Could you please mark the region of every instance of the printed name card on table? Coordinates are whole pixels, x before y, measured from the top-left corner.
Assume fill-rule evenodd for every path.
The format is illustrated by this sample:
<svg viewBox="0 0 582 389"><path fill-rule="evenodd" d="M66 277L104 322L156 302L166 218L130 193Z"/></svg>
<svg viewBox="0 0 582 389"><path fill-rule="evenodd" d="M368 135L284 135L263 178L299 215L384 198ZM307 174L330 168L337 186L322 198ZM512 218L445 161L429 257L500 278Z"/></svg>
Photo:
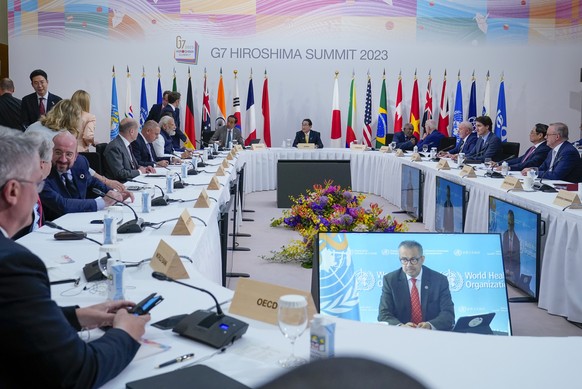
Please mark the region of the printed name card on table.
<svg viewBox="0 0 582 389"><path fill-rule="evenodd" d="M266 150L266 145L263 143L260 143L256 144L252 144L251 147L253 151L262 150Z"/></svg>
<svg viewBox="0 0 582 389"><path fill-rule="evenodd" d="M245 278L240 278L229 309L230 313L236 314L260 321L276 325L278 324L277 315L278 301L281 296L289 294L295 294L305 296L308 303L308 312L309 320L311 320L314 314L317 313L313 299L310 293L304 291L252 280Z"/></svg>
<svg viewBox="0 0 582 389"><path fill-rule="evenodd" d="M398 157L404 157L405 154L402 149L396 149L395 154Z"/></svg>
<svg viewBox="0 0 582 389"><path fill-rule="evenodd" d="M422 160L422 159L419 153L413 153L411 157L411 161L416 162L421 162Z"/></svg>
<svg viewBox="0 0 582 389"><path fill-rule="evenodd" d="M313 143L298 143L297 146L298 149L315 149L315 144Z"/></svg>
<svg viewBox="0 0 582 389"><path fill-rule="evenodd" d="M179 256L176 251L163 240L161 240L150 262L150 267L154 270L165 274L169 277L176 279L187 279L189 276Z"/></svg>
<svg viewBox="0 0 582 389"><path fill-rule="evenodd" d="M221 166L219 166L215 174L217 176L225 176L225 172L223 167Z"/></svg>
<svg viewBox="0 0 582 389"><path fill-rule="evenodd" d="M234 149L231 149L231 150L226 157L226 160L230 161L234 159L234 155L236 155L236 152L235 154Z"/></svg>
<svg viewBox="0 0 582 389"><path fill-rule="evenodd" d="M220 188L220 183L217 177L218 176L213 176L209 184L206 189L209 190L219 190Z"/></svg>
<svg viewBox="0 0 582 389"><path fill-rule="evenodd" d="M224 169L228 169L229 165L229 163L227 159L224 159L221 165Z"/></svg>
<svg viewBox="0 0 582 389"><path fill-rule="evenodd" d="M198 198L194 206L194 208L209 208L210 204L209 203L209 198L207 193L205 189L202 189L202 191L198 197Z"/></svg>
<svg viewBox="0 0 582 389"><path fill-rule="evenodd" d="M362 144L358 144L352 143L350 145L350 149L354 151L359 151L359 152L367 150L366 149L366 145Z"/></svg>
<svg viewBox="0 0 582 389"><path fill-rule="evenodd" d="M450 167L446 159L442 158L441 158L437 164L436 166L437 170L450 170Z"/></svg>
<svg viewBox="0 0 582 389"><path fill-rule="evenodd" d="M388 146L381 146L379 150L380 152L385 153L390 153L391 151L390 147Z"/></svg>
<svg viewBox="0 0 582 389"><path fill-rule="evenodd" d="M462 177L473 178L477 177L477 176L473 167L468 165L465 165L461 171L459 175Z"/></svg>
<svg viewBox="0 0 582 389"><path fill-rule="evenodd" d="M581 208L582 206L581 200L576 192L569 191L563 190L559 190L559 191L554 200L552 204L564 207L577 208Z"/></svg>
<svg viewBox="0 0 582 389"><path fill-rule="evenodd" d="M501 189L508 190L523 190L523 187L519 179L516 177L508 175L505 178L501 185Z"/></svg>
<svg viewBox="0 0 582 389"><path fill-rule="evenodd" d="M238 151L236 152L243 151L243 146L238 144L234 147L234 150Z"/></svg>
<svg viewBox="0 0 582 389"><path fill-rule="evenodd" d="M171 234L172 235L192 235L195 228L195 225L192 219L190 214L186 208L184 210L178 219Z"/></svg>

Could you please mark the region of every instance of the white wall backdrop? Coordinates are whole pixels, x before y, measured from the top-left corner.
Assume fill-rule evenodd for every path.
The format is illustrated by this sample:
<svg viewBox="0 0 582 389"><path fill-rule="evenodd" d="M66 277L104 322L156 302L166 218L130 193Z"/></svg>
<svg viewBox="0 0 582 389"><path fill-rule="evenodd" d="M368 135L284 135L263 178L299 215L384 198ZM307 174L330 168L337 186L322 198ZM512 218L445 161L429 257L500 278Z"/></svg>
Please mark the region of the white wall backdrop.
<svg viewBox="0 0 582 389"><path fill-rule="evenodd" d="M507 109L508 140L522 142L522 152L527 147L529 130L538 122L563 121L570 126L572 140L578 139L582 113L582 49L581 7L570 7L566 1L559 8L546 1L503 6L503 2L482 0L430 2L426 1L367 0L359 2L326 0L318 2L261 0L251 1L178 1L44 1L42 9L8 0L10 75L16 85L15 96L20 97L32 92L28 76L33 69L42 68L49 74L49 91L68 99L76 89L84 89L92 95L92 112L97 115L97 141L109 141L111 90L111 68L115 66L120 117L124 112L126 89L126 66L130 68L132 104L135 117L139 116L141 73L145 67L148 106L156 102L157 70L160 66L162 89L171 89L174 68L185 112L188 68L192 77L196 131L199 138L204 68L207 70L213 128L217 110L216 99L220 67L223 71L228 114L232 112L234 82L233 71L238 69L242 119L244 126L249 76L252 68L257 129L262 132L261 99L265 69L269 78L272 144L276 146L299 130L302 118L310 117L316 130L321 131L325 146L329 146L334 73L339 70L339 88L343 139L345 135L351 76L355 74L357 93L357 137L361 139L368 71L372 82L372 113L374 134L383 70L387 81L389 132L393 132L394 109L399 71L402 75L404 102L404 122L409 118L414 72L418 76L421 117L429 70L432 74L433 115L437 115L445 68L452 116L458 71L462 82L464 115L468 110L471 75L475 71L478 115L482 107L486 73L491 73L491 109L496 110L500 76L504 74ZM181 47L198 48L197 64L188 64L175 61ZM340 54L335 58L321 60L322 51ZM369 52L378 58L365 58Z"/></svg>

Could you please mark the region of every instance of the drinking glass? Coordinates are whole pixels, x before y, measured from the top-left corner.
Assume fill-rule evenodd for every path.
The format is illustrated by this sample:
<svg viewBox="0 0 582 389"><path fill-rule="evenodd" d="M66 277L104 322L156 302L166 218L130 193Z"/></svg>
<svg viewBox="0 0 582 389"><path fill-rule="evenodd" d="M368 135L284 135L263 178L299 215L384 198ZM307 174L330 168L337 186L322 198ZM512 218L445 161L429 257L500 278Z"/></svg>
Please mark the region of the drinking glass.
<svg viewBox="0 0 582 389"><path fill-rule="evenodd" d="M295 367L307 362L304 358L297 357L294 353L294 347L296 339L304 332L307 327L308 318L307 309L307 302L304 296L298 295L282 295L278 301L278 324L280 329L284 336L290 340L292 347L291 355L284 359L279 360L279 365L283 367Z"/></svg>
<svg viewBox="0 0 582 389"><path fill-rule="evenodd" d="M529 176L531 176L534 181L537 179L538 175L538 167L532 167L528 172Z"/></svg>
<svg viewBox="0 0 582 389"><path fill-rule="evenodd" d="M390 143L391 150L394 151L396 148L396 142L394 141Z"/></svg>
<svg viewBox="0 0 582 389"><path fill-rule="evenodd" d="M492 163L492 159L490 158L485 158L484 160L484 164L488 171L489 170L490 170Z"/></svg>
<svg viewBox="0 0 582 389"><path fill-rule="evenodd" d="M458 166L462 166L464 164L465 158L465 153L459 152L457 158L457 162Z"/></svg>
<svg viewBox="0 0 582 389"><path fill-rule="evenodd" d="M424 144L422 147L422 150L425 155L428 151L428 145Z"/></svg>

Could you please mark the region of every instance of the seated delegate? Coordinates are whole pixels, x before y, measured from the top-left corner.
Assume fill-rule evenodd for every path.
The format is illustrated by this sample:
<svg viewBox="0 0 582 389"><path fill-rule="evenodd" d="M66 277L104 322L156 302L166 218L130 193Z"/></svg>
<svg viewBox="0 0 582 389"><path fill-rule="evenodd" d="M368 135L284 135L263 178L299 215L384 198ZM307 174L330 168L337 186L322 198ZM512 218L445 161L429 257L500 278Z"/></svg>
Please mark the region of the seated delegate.
<svg viewBox="0 0 582 389"><path fill-rule="evenodd" d="M293 142L292 146L296 148L299 143L306 143L315 144L315 148L322 148L324 147L321 139L320 132L312 130L312 122L309 118L302 120L302 127L300 131L296 132L295 138Z"/></svg>

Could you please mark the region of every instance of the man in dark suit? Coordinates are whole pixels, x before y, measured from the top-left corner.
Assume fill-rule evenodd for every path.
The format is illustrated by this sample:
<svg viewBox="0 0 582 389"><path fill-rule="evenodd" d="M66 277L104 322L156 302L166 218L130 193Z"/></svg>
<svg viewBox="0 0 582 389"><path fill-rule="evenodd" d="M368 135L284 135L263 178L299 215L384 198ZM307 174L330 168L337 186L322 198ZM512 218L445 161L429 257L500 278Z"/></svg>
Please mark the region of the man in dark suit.
<svg viewBox="0 0 582 389"><path fill-rule="evenodd" d="M174 118L174 122L176 126L175 133L172 137L173 147L176 150L183 150L181 143L182 142L186 143L188 139L184 133L181 129L180 112L179 106L180 104L181 94L177 92L170 92L168 95L168 104L163 108L161 113L160 118L168 115Z"/></svg>
<svg viewBox="0 0 582 389"><path fill-rule="evenodd" d="M140 133L134 141L130 144L131 150L139 166L149 166L153 167L157 166L166 167L170 164L170 157L157 157L153 143L160 135L160 126L155 120L150 120L145 122Z"/></svg>
<svg viewBox="0 0 582 389"><path fill-rule="evenodd" d="M157 122L160 120L162 111L168 103L168 95L172 92L168 90L167 90L163 92L162 102L159 104L153 104L150 110L146 119L146 121L153 120Z"/></svg>
<svg viewBox="0 0 582 389"><path fill-rule="evenodd" d="M575 183L582 182L582 162L578 151L568 140L568 128L566 124L559 122L549 125L546 135L546 143L551 149L546 158L539 168L539 177L544 179L569 181ZM530 168L526 168L522 170L522 174L526 175Z"/></svg>
<svg viewBox="0 0 582 389"><path fill-rule="evenodd" d="M449 151L448 153L444 152L439 153L439 156L442 157L450 158L456 161L457 159L457 155L462 152L466 155L472 153L476 144L478 138L477 134L473 130L473 126L471 122L467 121L462 121L458 126L458 131L460 139L461 139L454 148Z"/></svg>
<svg viewBox="0 0 582 389"><path fill-rule="evenodd" d="M480 116L475 119L475 123L478 139L475 148L472 153L466 155L467 160L464 162L471 163L483 163L489 157L493 162L503 160L501 141L492 131L492 121L490 117L486 116Z"/></svg>
<svg viewBox="0 0 582 389"><path fill-rule="evenodd" d="M418 144L418 149L422 149L425 144L428 148L429 151L432 148L439 148L440 142L444 137L444 135L438 131L435 121L430 119L425 122L425 137Z"/></svg>
<svg viewBox="0 0 582 389"><path fill-rule="evenodd" d="M227 119L226 125L222 126L216 130L212 137L210 138L209 143L211 144L214 142L218 141L220 147L227 147L229 141L236 140L240 146L244 146L244 139L242 138L241 131L236 126L237 122L237 118L233 115L229 115Z"/></svg>
<svg viewBox="0 0 582 389"><path fill-rule="evenodd" d="M546 143L545 139L548 127L547 125L538 122L531 131L529 135L530 141L533 145L520 157L511 159L507 161L510 170L515 171L521 171L526 168L531 167L538 167L543 163L551 149ZM501 170L501 166L497 166L495 170Z"/></svg>
<svg viewBox="0 0 582 389"><path fill-rule="evenodd" d="M515 226L514 213L512 210L508 210L507 217L507 230L503 233L502 240L502 249L506 279L510 281L515 285L520 285L521 266L520 257L520 241L515 232Z"/></svg>
<svg viewBox="0 0 582 389"><path fill-rule="evenodd" d="M417 143L417 139L413 136L414 128L411 123L407 123L403 125L402 131L394 133L393 142L396 142L396 149L400 149L404 151L412 150Z"/></svg>
<svg viewBox="0 0 582 389"><path fill-rule="evenodd" d="M292 147L297 147L297 143L314 143L316 148L324 148L321 138L320 133L316 131L312 130L312 121L307 118L302 121L302 129L296 133L295 138L293 142Z"/></svg>
<svg viewBox="0 0 582 389"><path fill-rule="evenodd" d="M14 84L12 80L8 78L4 78L0 80L0 125L14 129L23 130L21 123L21 100L13 97L14 89Z"/></svg>
<svg viewBox="0 0 582 389"><path fill-rule="evenodd" d="M51 289L46 267L42 260L26 248L10 239L15 233L31 221L31 209L37 200L38 190L42 188L43 183L38 150L30 139L15 131L0 131L0 152L9 168L0 169L0 315L0 331L3 336L3 349L0 367L0 386L33 388L48 387L74 387L85 388L100 387L120 373L132 361L140 346L140 338L145 334L145 325L150 319L149 315L139 316L129 315L126 309L136 305L129 301L109 301L82 308L77 306L59 307L51 298ZM99 326L113 326L103 336L86 343L77 333L83 329L92 329ZM33 372L22 374L23 366L34 366Z"/></svg>
<svg viewBox="0 0 582 389"><path fill-rule="evenodd" d="M132 179L143 173L155 173L155 169L151 166L142 166L137 162L130 149L130 145L139 135L138 123L132 118L124 118L120 123L118 136L108 143L104 151L104 157L106 161L106 172L105 176L125 183L128 179Z"/></svg>
<svg viewBox="0 0 582 389"><path fill-rule="evenodd" d="M449 288L447 277L423 265L425 260L422 247L417 241L402 241L399 246L399 256L402 268L385 275L383 279L382 295L380 299L378 321L383 321L393 325L398 325L416 328L443 330L448 331L452 329L455 321L454 308Z"/></svg>
<svg viewBox="0 0 582 389"><path fill-rule="evenodd" d="M115 200L122 201L133 196L128 192L115 192L90 174L88 160L83 156L79 156L77 152L77 139L70 133L65 131L60 133L53 138L54 143L51 172L46 179L44 188L40 195L46 220L53 220L67 213L82 212L93 212L114 204ZM96 188L112 197L102 197L92 198L92 188Z"/></svg>
<svg viewBox="0 0 582 389"><path fill-rule="evenodd" d="M32 123L36 122L40 117L50 111L57 102L61 100L61 97L48 92L48 76L43 70L38 69L31 72L30 76L31 84L35 91L34 93L24 96L22 100L21 109L21 123L24 129Z"/></svg>

